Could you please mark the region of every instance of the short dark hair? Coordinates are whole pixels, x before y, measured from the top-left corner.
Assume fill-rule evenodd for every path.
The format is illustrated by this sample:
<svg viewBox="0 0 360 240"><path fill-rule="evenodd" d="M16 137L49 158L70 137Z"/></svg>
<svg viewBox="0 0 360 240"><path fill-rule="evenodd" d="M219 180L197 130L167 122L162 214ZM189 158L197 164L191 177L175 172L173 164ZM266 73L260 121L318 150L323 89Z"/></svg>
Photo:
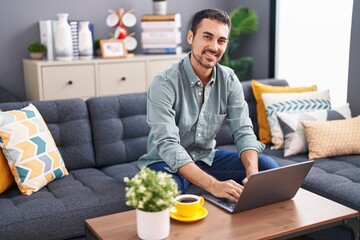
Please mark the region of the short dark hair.
<svg viewBox="0 0 360 240"><path fill-rule="evenodd" d="M217 9L205 9L197 12L194 16L192 22L191 30L195 36L199 24L203 19L207 19L216 20L225 24L228 25L229 29L231 28L231 21L229 16L225 11Z"/></svg>

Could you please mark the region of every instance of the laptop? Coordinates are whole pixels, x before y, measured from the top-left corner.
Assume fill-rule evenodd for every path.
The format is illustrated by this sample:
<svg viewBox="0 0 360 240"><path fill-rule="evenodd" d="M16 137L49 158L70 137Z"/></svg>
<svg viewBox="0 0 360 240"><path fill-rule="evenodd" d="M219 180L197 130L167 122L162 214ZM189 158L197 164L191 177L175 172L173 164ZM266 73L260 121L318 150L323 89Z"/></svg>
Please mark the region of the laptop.
<svg viewBox="0 0 360 240"><path fill-rule="evenodd" d="M233 202L223 198L218 198L210 194L204 194L202 195L205 199L231 213L235 213L244 211L282 201L288 200L294 197L303 182L314 162L313 160L303 162L294 164L268 170L262 171L252 175L249 179L248 183L244 186L242 194L237 202Z"/></svg>

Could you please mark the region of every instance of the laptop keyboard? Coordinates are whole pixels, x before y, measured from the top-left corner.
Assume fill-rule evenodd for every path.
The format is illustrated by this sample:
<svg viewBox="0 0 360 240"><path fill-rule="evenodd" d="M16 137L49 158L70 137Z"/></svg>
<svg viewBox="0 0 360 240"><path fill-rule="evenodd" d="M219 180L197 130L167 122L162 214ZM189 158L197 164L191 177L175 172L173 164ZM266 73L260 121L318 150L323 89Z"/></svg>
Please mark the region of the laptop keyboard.
<svg viewBox="0 0 360 240"><path fill-rule="evenodd" d="M223 205L228 208L233 209L234 209L234 208L236 204L236 202L233 202L227 199L222 199L218 200L218 204L219 202L222 206Z"/></svg>

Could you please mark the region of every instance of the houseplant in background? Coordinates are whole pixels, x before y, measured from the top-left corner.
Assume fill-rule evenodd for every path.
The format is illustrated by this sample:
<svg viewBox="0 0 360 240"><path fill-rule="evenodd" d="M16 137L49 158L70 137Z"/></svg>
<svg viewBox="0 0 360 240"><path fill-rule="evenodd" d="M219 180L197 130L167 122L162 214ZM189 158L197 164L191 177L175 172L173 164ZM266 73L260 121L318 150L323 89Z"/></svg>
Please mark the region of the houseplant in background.
<svg viewBox="0 0 360 240"><path fill-rule="evenodd" d="M137 228L137 234L142 239L165 239L170 234L170 221L169 208L175 201L175 197L179 195L178 187L176 183L172 178L171 175L164 172L156 172L148 168L144 168L132 178L125 177L124 180L127 186L125 190L126 192L126 205L136 208Z"/></svg>
<svg viewBox="0 0 360 240"><path fill-rule="evenodd" d="M167 14L167 1L165 0L153 0L153 8L154 14L164 15Z"/></svg>
<svg viewBox="0 0 360 240"><path fill-rule="evenodd" d="M223 56L221 63L232 68L235 72L240 80L248 80L252 78L252 69L253 57L249 56L239 56L239 54L241 47L242 36L253 32L257 30L259 22L258 16L255 10L248 8L239 7L231 11L229 15L232 23L229 40L228 47L226 51Z"/></svg>
<svg viewBox="0 0 360 240"><path fill-rule="evenodd" d="M27 49L30 54L31 59L37 59L35 60L43 59L47 49L46 46L41 43L37 41L30 43Z"/></svg>

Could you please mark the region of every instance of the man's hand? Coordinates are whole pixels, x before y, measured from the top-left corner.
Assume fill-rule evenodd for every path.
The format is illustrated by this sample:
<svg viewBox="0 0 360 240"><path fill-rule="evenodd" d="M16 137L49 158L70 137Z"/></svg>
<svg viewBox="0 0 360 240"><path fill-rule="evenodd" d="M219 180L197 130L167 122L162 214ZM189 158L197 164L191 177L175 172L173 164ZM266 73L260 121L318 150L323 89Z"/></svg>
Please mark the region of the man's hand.
<svg viewBox="0 0 360 240"><path fill-rule="evenodd" d="M217 197L227 198L232 201L237 201L242 193L243 187L235 181L231 180L223 181L219 181L199 168L196 164L192 163L188 163L178 169L178 172L190 182L207 191Z"/></svg>
<svg viewBox="0 0 360 240"><path fill-rule="evenodd" d="M209 190L214 196L228 199L231 201L235 202L238 201L243 190L243 186L239 184L233 180L229 180L225 181L218 181L213 185L213 189Z"/></svg>

